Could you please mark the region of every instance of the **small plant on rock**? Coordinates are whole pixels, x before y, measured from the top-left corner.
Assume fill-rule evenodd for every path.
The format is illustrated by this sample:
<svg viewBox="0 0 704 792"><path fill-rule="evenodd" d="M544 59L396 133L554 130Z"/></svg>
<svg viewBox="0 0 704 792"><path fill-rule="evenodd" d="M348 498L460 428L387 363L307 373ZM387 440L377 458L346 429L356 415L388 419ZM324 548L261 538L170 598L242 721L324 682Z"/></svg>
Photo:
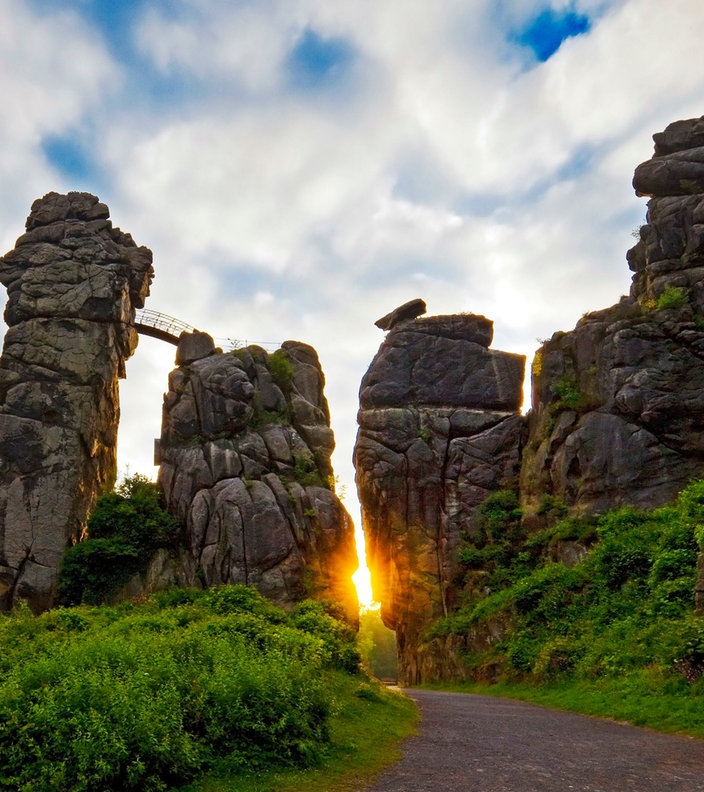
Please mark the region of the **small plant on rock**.
<svg viewBox="0 0 704 792"><path fill-rule="evenodd" d="M685 306L688 302L688 290L682 287L671 286L667 286L656 302L658 310L668 310L679 309Z"/></svg>

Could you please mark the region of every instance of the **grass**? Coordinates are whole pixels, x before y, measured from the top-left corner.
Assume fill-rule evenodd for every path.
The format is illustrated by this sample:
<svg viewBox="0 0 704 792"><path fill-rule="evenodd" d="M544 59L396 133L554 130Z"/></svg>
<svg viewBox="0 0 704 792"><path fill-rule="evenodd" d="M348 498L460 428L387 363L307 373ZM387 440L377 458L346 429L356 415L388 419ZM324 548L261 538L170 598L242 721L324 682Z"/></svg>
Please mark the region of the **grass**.
<svg viewBox="0 0 704 792"><path fill-rule="evenodd" d="M501 682L491 685L472 682L462 683L430 683L422 686L426 689L494 696L587 715L619 721L664 732L704 739L704 710L700 696L688 690L685 681L680 684L664 678L662 674L654 670L638 670L620 678L609 677L589 682L582 680L564 680L537 686L529 683L513 682Z"/></svg>
<svg viewBox="0 0 704 792"><path fill-rule="evenodd" d="M379 687L350 678L342 679L337 691L337 701L345 704L339 706L330 723L330 744L319 768L293 769L254 773L230 778L213 775L202 781L187 787L181 792L302 792L350 792L364 788L382 771L400 758L400 744L414 732L418 716L416 705L400 692Z"/></svg>
<svg viewBox="0 0 704 792"><path fill-rule="evenodd" d="M456 611L433 625L426 638L430 642L449 634L464 638L462 660L471 683L453 687L440 682L439 688L503 696L704 739L704 616L694 610L698 555L704 551L704 481L692 482L672 504L648 511L625 507L592 519L554 516L552 524L537 533L521 535L521 524L507 494L496 493L482 505L480 526L473 540L466 539L459 554L464 568L465 597ZM583 555L567 564L558 560L561 543L580 541Z"/></svg>

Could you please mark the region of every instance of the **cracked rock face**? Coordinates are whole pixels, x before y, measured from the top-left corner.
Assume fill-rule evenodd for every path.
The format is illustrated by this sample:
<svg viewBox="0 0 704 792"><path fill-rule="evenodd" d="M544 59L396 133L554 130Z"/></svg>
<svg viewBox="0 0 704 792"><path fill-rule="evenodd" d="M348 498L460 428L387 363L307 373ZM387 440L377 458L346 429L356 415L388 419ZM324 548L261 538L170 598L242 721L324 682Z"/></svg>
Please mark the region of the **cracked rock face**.
<svg viewBox="0 0 704 792"><path fill-rule="evenodd" d="M108 208L89 193L49 194L33 204L25 229L13 250L0 259L0 280L9 290L4 320L8 323L0 366L0 607L7 609L21 597L37 612L53 604L57 570L66 546L80 536L88 510L99 493L112 486L116 473L116 439L119 411L117 378L124 376L125 362L137 345L137 334L133 325L135 309L144 305L153 273L151 252L111 225Z"/></svg>
<svg viewBox="0 0 704 792"><path fill-rule="evenodd" d="M225 354L206 341L184 333L177 354L178 367L171 373L163 410L159 479L170 511L185 525L187 550L182 555L178 582L189 586L240 583L256 586L266 597L285 607L309 596L340 602L352 624L358 620L358 603L351 577L358 566L352 521L335 493L330 457L334 443L323 386L325 381L314 349L304 344L289 340L272 356L256 345Z"/></svg>
<svg viewBox="0 0 704 792"><path fill-rule="evenodd" d="M636 169L634 183L637 193L651 196L639 243L626 254L633 276L630 295L611 308L585 315L571 333L556 333L537 353L533 373L533 395L529 442L524 454L521 492L524 510L538 526L541 497L546 493L560 499L575 513L597 513L626 504L651 508L669 501L692 479L704 474L704 182L702 178L704 119L676 122L655 136L656 154Z"/></svg>
<svg viewBox="0 0 704 792"><path fill-rule="evenodd" d="M355 468L375 597L382 605L382 619L397 635L400 680L410 685L434 675L419 649L424 629L452 608L458 595L454 582L459 571L457 555L462 534L472 532L480 505L492 491L516 487L524 427L520 411L525 357L488 349L494 331L490 319L469 314L411 319L393 325L362 381L360 392L359 428L355 450Z"/></svg>

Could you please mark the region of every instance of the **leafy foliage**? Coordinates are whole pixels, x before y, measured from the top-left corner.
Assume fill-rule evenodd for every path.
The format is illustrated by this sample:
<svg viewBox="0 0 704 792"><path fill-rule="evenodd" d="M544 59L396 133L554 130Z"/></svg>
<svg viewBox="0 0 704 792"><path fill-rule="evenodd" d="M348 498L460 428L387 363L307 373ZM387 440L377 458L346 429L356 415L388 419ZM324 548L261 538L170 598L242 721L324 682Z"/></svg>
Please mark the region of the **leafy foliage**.
<svg viewBox="0 0 704 792"><path fill-rule="evenodd" d="M59 574L59 601L64 605L84 603L95 604L105 601L111 593L124 584L135 574L145 569L157 548L173 546L179 541L179 531L177 523L162 506L160 489L157 485L139 474L125 480L116 492L105 494L99 497L88 519L88 539L78 543L66 551Z"/></svg>
<svg viewBox="0 0 704 792"><path fill-rule="evenodd" d="M501 668L504 680L596 679L641 671L661 673L665 679L688 681L695 692L704 694L704 618L693 615L696 558L704 540L704 482L695 482L685 489L673 505L646 512L626 507L595 519L565 518L537 534L521 536L507 494L487 508L488 528L483 529L483 542L466 543L459 554L467 567L466 597L455 613L436 624L430 636L452 633L490 636L480 650L467 650L466 663L476 679L481 679L483 667ZM561 542L582 542L582 560L569 567L555 559ZM480 575L485 588L471 587L472 575Z"/></svg>
<svg viewBox="0 0 704 792"><path fill-rule="evenodd" d="M585 412L594 407L595 403L590 399L588 395L581 390L575 376L567 374L556 380L551 386L553 400L549 408L551 413L554 415L565 410L572 410L578 412Z"/></svg>
<svg viewBox="0 0 704 792"><path fill-rule="evenodd" d="M668 285L658 299L656 305L658 310L677 309L684 307L687 303L689 299L688 290L684 288Z"/></svg>
<svg viewBox="0 0 704 792"><path fill-rule="evenodd" d="M164 594L138 606L126 604L117 607L60 609L35 617L25 609L0 618L0 639L4 649L0 664L0 789L47 790L163 790L185 782L212 768L231 773L273 766L308 766L318 761L329 739L328 722L336 706L335 691L338 675L356 675L359 663L354 633L319 603L304 603L290 616L270 604L253 590L236 585L208 591L184 591Z"/></svg>
<svg viewBox="0 0 704 792"><path fill-rule="evenodd" d="M274 381L282 391L286 395L290 393L292 387L294 371L292 363L288 354L284 349L279 349L267 356L267 367Z"/></svg>

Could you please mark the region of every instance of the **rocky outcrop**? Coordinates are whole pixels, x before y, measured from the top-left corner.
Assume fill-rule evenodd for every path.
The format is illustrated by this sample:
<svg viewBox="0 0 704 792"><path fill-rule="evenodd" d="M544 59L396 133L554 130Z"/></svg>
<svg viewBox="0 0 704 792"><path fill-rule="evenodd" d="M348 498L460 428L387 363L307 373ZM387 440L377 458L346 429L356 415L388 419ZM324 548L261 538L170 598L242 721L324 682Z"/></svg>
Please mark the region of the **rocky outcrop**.
<svg viewBox="0 0 704 792"><path fill-rule="evenodd" d="M598 513L626 503L651 508L671 500L693 478L703 476L704 463L704 118L674 123L655 137L655 156L635 169L634 186L639 195L652 195L638 243L626 255L633 274L631 293L612 308L585 315L571 333L557 333L535 354L530 437L523 459L521 490L524 509L530 525L539 525L546 495L563 502L574 513Z"/></svg>
<svg viewBox="0 0 704 792"><path fill-rule="evenodd" d="M135 349L138 337L133 325L135 308L143 306L153 272L151 252L111 225L108 208L87 193L49 194L34 203L26 225L26 233L17 240L15 249L0 259L0 281L9 289L5 317L8 326L0 366L0 607L6 609L21 597L36 611L52 605L58 565L67 545L80 537L89 507L100 492L113 486L116 473L116 437L119 413L117 380L125 373L125 361Z"/></svg>
<svg viewBox="0 0 704 792"><path fill-rule="evenodd" d="M539 529L558 514L597 514L622 505L650 508L669 502L693 479L704 475L704 118L679 121L655 136L655 156L635 169L634 186L638 194L650 196L646 222L627 257L633 276L630 294L611 308L586 314L571 333L558 332L537 351L533 365L531 406L526 439L518 412L522 365L510 355L488 352L491 324L479 317L445 317L404 321L393 327L362 382L355 463L374 584L386 624L397 632L402 680L406 681L463 675L454 638L419 640L425 630L451 609L468 580L455 563L459 537L473 538L477 508L494 488L514 487L518 471L524 532ZM491 635L463 635L467 646L500 640L505 625L495 624ZM560 560L573 564L584 551L584 546L560 547ZM704 560L700 559L696 607L704 610Z"/></svg>
<svg viewBox="0 0 704 792"><path fill-rule="evenodd" d="M449 662L418 651L422 633L434 620L450 612L457 596L458 552L461 537L474 531L478 508L492 490L516 487L524 429L520 410L525 359L518 355L488 349L494 332L490 319L467 314L401 320L393 325L362 381L360 392L359 430L354 454L357 480L375 597L382 605L382 619L397 635L400 680L408 684L418 682Z"/></svg>
<svg viewBox="0 0 704 792"><path fill-rule="evenodd" d="M211 586L223 583L244 583L257 587L266 597L286 607L308 596L329 599L342 604L351 623L358 620L358 604L351 577L358 565L351 519L334 492L334 478L329 458L335 445L323 390L324 380L315 350L304 344L288 340L272 355L256 345L223 354L206 334L182 334L177 351L177 367L171 374L164 402L159 477L169 509L185 527L186 547L177 567L169 563L150 583L158 587L171 577L182 584Z"/></svg>

